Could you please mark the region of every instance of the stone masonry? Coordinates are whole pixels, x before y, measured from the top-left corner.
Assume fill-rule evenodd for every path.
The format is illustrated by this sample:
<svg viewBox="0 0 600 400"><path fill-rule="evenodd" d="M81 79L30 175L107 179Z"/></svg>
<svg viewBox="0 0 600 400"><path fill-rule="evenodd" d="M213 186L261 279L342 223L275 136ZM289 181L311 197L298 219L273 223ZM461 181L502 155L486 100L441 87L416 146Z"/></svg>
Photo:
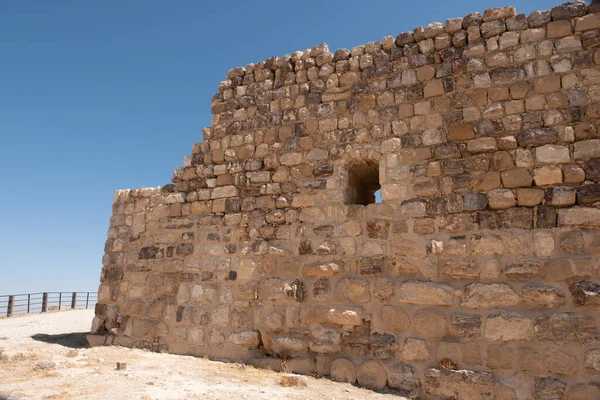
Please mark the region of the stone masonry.
<svg viewBox="0 0 600 400"><path fill-rule="evenodd" d="M526 16L507 6L435 23L348 50L330 51L326 45L230 70L212 101L212 127L203 129L204 142L195 144L170 184L157 188L118 191L115 196L90 343L128 346L242 362L275 369L291 358L296 373L325 375L376 390L387 388L425 399L600 399L600 5L572 2ZM374 204L374 192L380 189L382 201Z"/></svg>

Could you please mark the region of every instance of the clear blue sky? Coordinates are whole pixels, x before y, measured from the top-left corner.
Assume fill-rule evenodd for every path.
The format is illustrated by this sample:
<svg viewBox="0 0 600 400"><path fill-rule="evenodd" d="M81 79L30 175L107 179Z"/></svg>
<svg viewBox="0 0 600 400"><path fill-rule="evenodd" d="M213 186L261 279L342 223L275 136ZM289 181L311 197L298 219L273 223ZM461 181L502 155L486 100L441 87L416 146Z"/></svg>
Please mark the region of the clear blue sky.
<svg viewBox="0 0 600 400"><path fill-rule="evenodd" d="M125 1L40 0L36 1L0 1L0 169L3 183L0 199L0 294L41 291L96 291L114 190L169 184L173 169L180 166L194 143L201 140L201 128L210 125L210 101L229 68L312 47L326 41L331 49L348 48L437 21L507 4L507 0L405 1L330 1L314 0L259 3L248 1ZM519 12L528 13L536 9L548 9L561 2L544 0L512 0Z"/></svg>

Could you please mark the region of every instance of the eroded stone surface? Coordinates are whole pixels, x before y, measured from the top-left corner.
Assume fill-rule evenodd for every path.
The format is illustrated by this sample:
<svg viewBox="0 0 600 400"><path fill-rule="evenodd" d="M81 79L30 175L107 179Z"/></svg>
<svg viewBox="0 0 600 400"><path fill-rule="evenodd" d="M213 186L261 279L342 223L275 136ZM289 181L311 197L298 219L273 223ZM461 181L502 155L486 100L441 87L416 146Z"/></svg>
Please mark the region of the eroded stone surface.
<svg viewBox="0 0 600 400"><path fill-rule="evenodd" d="M353 384L356 382L357 373L355 368L353 364L349 359L340 358L333 361L331 365L331 369L330 374L332 380L339 382L345 382Z"/></svg>
<svg viewBox="0 0 600 400"><path fill-rule="evenodd" d="M357 373L357 379L359 384L364 387L377 390L381 390L386 386L387 382L387 374L386 370L382 364L376 361L367 361L360 366Z"/></svg>
<svg viewBox="0 0 600 400"><path fill-rule="evenodd" d="M533 337L534 331L534 326L532 321L528 318L521 314L513 312L504 312L504 311L497 314L488 316L485 331L485 335L488 340L495 341L528 341Z"/></svg>
<svg viewBox="0 0 600 400"><path fill-rule="evenodd" d="M473 399L480 400L488 399L490 400L494 398L493 383L493 379L492 374L485 372L479 372L463 370L454 371L450 371L435 369L428 369L425 373L425 392L430 395L436 396L439 398L451 398L459 400L469 400Z"/></svg>
<svg viewBox="0 0 600 400"><path fill-rule="evenodd" d="M570 342L584 344L588 344L597 342L599 338L598 328L596 323L593 318L588 315L578 315L574 313L558 313L543 315L536 320L535 330L537 339L543 341L551 341L557 343L566 343Z"/></svg>
<svg viewBox="0 0 600 400"><path fill-rule="evenodd" d="M472 284L466 287L465 292L461 300L462 306L469 308L490 308L516 306L520 300L518 295L507 285L503 284Z"/></svg>

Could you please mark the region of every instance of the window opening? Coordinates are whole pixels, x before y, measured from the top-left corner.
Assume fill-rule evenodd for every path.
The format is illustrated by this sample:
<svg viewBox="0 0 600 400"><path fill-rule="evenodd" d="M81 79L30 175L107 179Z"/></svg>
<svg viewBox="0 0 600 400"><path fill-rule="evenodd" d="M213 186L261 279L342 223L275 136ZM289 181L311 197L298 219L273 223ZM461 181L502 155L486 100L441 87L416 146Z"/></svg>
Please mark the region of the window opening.
<svg viewBox="0 0 600 400"><path fill-rule="evenodd" d="M346 204L351 205L366 205L381 202L379 176L379 167L377 163L373 161L361 162L353 163L348 166L348 177L346 197Z"/></svg>

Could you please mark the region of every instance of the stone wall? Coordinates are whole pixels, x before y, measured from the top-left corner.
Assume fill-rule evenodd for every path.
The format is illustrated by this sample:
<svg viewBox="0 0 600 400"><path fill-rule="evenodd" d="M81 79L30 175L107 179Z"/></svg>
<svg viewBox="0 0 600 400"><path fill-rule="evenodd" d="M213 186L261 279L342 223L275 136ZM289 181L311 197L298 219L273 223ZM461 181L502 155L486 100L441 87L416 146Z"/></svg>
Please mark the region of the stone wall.
<svg viewBox="0 0 600 400"><path fill-rule="evenodd" d="M436 399L600 399L600 183L600 14L598 5L573 2L526 16L507 6L436 23L333 55L324 44L305 51L230 70L212 101L213 120L169 184L160 188L117 191L113 206L91 343L130 346L244 362L277 369L290 358L297 373L314 373L376 389L388 387L417 397ZM368 205L380 184L382 202Z"/></svg>

